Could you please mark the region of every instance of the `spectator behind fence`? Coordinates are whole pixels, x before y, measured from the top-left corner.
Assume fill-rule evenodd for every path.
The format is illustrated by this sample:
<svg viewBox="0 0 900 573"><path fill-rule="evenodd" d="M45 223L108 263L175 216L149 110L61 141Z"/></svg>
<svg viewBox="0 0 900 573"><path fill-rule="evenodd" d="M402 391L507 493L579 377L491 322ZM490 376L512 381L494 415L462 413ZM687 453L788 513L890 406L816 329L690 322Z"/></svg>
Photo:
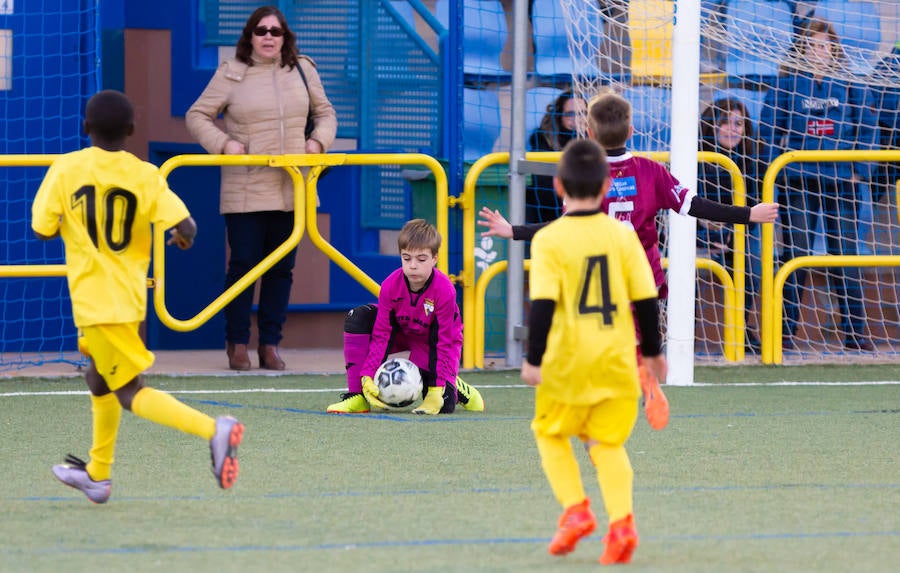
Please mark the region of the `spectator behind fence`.
<svg viewBox="0 0 900 573"><path fill-rule="evenodd" d="M832 25L824 20L814 18L809 21L782 65L776 86L767 93L761 116L761 137L770 147L772 157L791 150L832 150L871 149L876 146L876 123L873 94L863 85L837 77L845 55ZM828 255L856 255L859 251L857 228L859 211L858 182L869 177L868 163L828 162L824 163L793 163L785 166L786 187L783 200L787 209L784 230L784 261L812 254L814 235L821 218ZM841 317L840 327L845 349L870 351L875 349L866 334L866 322L860 271L852 267L838 267L826 271L838 304ZM785 307L783 348L792 348L800 318L801 290L806 284L809 273L807 269L798 269L787 278L784 295Z"/></svg>
<svg viewBox="0 0 900 573"><path fill-rule="evenodd" d="M282 13L272 5L255 9L246 22L236 47L235 57L222 63L205 89L186 114L186 124L190 133L210 154L323 154L335 139L337 124L335 111L327 98L313 60L298 54L295 37ZM222 166L220 212L224 215L230 253L225 288L230 287L286 240L293 230L294 210L294 185L286 170L264 166ZM283 370L285 365L278 352L291 289L296 248L279 261L262 276L257 317L259 336L258 356L260 368ZM226 307L226 349L230 369L249 370L252 365L248 354L254 286L249 286ZM224 117L224 129L214 121L221 113ZM315 128L306 134L307 122L313 122Z"/></svg>
<svg viewBox="0 0 900 573"><path fill-rule="evenodd" d="M574 95L571 89L563 92L548 106L539 126L530 134L527 145L528 151L561 151L569 141L577 137L577 122L579 117L584 117L586 110L585 102ZM552 176L542 175L533 175L532 184L528 187L526 197L526 223L535 223L548 222L559 217L562 212L561 200L553 189Z"/></svg>
<svg viewBox="0 0 900 573"><path fill-rule="evenodd" d="M746 203L750 206L757 204L761 196L761 182L765 172L763 144L758 139L744 103L734 98L720 98L705 108L701 115L700 134L700 150L722 154L734 161L743 176L746 194ZM708 220L698 219L697 247L733 273L734 265L734 235L732 226ZM733 189L735 184L730 173L716 163L702 162L698 174L698 195L710 200L725 204L734 204ZM749 238L745 308L748 326L755 295L759 293L760 259L759 225L751 222L747 228ZM745 343L747 350L756 353L760 352L760 343L757 335L747 327Z"/></svg>
<svg viewBox="0 0 900 573"><path fill-rule="evenodd" d="M890 81L891 87L881 86L876 88L875 109L878 115L878 122L880 130L880 143L883 148L890 149L900 149L900 86L900 61L900 42L897 42L891 52L882 59L876 67L876 76L881 76L881 82ZM878 203L885 193L891 193L895 192L897 180L900 179L900 162L889 162L879 165L878 171L873 191L873 202Z"/></svg>

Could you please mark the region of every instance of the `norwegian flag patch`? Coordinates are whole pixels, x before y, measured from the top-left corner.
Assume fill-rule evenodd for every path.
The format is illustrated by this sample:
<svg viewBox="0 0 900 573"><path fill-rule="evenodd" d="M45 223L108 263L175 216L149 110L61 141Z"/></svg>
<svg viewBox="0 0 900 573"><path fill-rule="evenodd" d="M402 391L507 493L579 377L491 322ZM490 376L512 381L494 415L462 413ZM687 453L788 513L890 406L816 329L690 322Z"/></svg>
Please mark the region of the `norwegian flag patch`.
<svg viewBox="0 0 900 573"><path fill-rule="evenodd" d="M835 132L833 119L813 119L808 121L807 126L807 134L817 136L834 135Z"/></svg>

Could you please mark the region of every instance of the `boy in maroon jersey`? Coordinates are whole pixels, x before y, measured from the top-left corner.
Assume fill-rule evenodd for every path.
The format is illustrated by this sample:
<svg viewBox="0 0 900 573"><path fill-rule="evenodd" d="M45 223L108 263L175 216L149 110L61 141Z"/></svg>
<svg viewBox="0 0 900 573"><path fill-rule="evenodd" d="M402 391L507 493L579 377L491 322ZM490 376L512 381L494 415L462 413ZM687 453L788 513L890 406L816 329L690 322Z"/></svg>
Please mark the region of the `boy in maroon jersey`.
<svg viewBox="0 0 900 573"><path fill-rule="evenodd" d="M605 148L613 179L611 189L604 199L601 208L606 213L631 226L637 234L650 263L659 292L659 299L667 298L667 287L661 262L656 215L661 209L671 209L680 214L722 223L738 224L775 222L778 214L778 203L760 203L752 207L739 207L707 200L681 185L665 166L653 160L632 155L625 146L633 131L631 104L619 94L608 92L594 97L588 105L588 135ZM668 420L668 403L655 378L640 364L640 374L647 418L654 430L664 428ZM530 240L544 224L512 225L496 210L482 208L478 224L489 228L482 236L496 236L518 240Z"/></svg>

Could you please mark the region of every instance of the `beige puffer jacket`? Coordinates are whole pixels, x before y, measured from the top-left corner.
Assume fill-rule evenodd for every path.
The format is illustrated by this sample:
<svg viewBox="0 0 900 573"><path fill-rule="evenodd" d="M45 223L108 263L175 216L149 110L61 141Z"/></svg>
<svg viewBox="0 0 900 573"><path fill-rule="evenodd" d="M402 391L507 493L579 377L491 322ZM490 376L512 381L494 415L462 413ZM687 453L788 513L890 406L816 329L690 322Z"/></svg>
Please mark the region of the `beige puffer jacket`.
<svg viewBox="0 0 900 573"><path fill-rule="evenodd" d="M221 154L228 139L242 143L248 154L274 155L306 153L304 132L309 108L316 127L311 136L327 150L335 140L337 125L337 118L333 107L327 98L314 62L305 55L298 58L309 85L309 94L297 69L278 65L273 60L255 61L252 67L232 58L221 64L205 89L186 114L186 127L194 139L210 154ZM266 211L292 211L294 207L293 186L291 178L283 169L260 166L222 166L220 214ZM224 132L215 120L221 113L224 117Z"/></svg>

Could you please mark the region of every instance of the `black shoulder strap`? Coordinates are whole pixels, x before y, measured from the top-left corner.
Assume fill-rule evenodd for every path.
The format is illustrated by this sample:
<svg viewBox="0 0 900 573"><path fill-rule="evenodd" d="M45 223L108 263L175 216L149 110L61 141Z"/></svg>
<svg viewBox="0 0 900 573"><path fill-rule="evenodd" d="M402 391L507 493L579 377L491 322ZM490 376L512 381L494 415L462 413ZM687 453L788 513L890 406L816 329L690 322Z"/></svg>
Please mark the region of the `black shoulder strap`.
<svg viewBox="0 0 900 573"><path fill-rule="evenodd" d="M308 83L307 79L299 61L299 59L296 66L302 80L306 89L308 93L309 92Z"/></svg>
<svg viewBox="0 0 900 573"><path fill-rule="evenodd" d="M298 59L296 66L308 95L310 105L308 111L307 120L304 137L308 140L312 134L315 128L314 122L313 122L311 117L312 111L312 103L307 79Z"/></svg>

